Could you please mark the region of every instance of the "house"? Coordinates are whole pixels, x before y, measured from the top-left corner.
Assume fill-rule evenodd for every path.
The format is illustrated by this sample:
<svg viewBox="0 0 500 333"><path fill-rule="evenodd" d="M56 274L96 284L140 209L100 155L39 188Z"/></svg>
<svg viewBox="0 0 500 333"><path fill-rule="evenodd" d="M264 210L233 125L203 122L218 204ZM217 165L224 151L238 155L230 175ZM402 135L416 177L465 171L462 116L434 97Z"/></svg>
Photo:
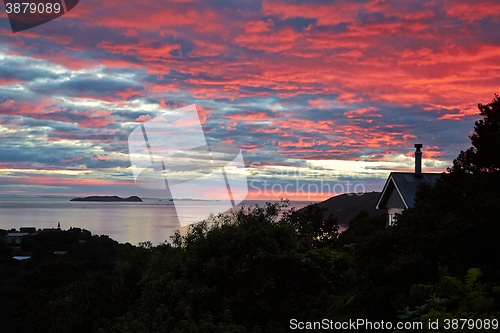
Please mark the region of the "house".
<svg viewBox="0 0 500 333"><path fill-rule="evenodd" d="M19 231L22 233L35 234L37 230L36 229L35 227L20 227Z"/></svg>
<svg viewBox="0 0 500 333"><path fill-rule="evenodd" d="M387 221L387 226L393 225L395 220L395 214L400 214L404 209L413 208L415 197L418 187L422 184L432 185L433 187L437 179L442 175L439 173L422 173L422 168L421 164L422 158L422 151L421 153L422 144L415 144L415 172L391 172L385 184L376 206L377 209L387 209L388 216Z"/></svg>
<svg viewBox="0 0 500 333"><path fill-rule="evenodd" d="M57 228L48 228L38 229L36 233L38 234L42 233L46 233L50 232L51 233L58 232L62 232L62 230L60 226L60 223L58 222Z"/></svg>
<svg viewBox="0 0 500 333"><path fill-rule="evenodd" d="M9 232L11 233L7 233L7 234L4 238L7 243L12 244L20 244L23 236L29 235L27 234L29 233L13 232Z"/></svg>

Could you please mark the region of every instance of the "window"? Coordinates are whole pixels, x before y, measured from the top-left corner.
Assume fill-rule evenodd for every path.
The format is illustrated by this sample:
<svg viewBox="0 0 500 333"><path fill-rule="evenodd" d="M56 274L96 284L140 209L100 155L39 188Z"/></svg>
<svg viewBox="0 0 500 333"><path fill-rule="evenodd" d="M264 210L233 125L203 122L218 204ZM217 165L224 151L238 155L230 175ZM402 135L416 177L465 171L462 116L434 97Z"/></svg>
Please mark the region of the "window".
<svg viewBox="0 0 500 333"><path fill-rule="evenodd" d="M388 226L390 226L394 225L394 224L396 220L395 214L390 214L388 215L389 219L388 222Z"/></svg>

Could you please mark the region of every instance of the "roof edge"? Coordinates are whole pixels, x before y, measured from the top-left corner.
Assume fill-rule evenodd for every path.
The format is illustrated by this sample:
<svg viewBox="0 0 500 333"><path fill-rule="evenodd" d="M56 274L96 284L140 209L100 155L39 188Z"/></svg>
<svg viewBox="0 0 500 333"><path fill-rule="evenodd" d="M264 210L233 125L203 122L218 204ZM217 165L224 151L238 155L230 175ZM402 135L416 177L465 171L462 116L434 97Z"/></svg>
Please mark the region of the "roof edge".
<svg viewBox="0 0 500 333"><path fill-rule="evenodd" d="M387 200L386 195L386 193L390 183L392 182L392 183L394 187L397 191L402 201L406 208L407 210L408 206L408 205L402 194L393 178L393 174L415 174L412 172L391 172L388 177L385 184L378 201L377 200L376 209L386 209L384 208L380 208L380 204L382 203L383 199Z"/></svg>

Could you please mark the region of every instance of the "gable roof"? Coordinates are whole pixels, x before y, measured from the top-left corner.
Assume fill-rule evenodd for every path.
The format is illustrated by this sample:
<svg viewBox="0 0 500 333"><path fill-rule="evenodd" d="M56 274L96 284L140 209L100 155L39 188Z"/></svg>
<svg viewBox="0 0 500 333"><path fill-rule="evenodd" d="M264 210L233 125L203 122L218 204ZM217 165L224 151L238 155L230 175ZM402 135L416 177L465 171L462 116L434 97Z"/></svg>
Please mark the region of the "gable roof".
<svg viewBox="0 0 500 333"><path fill-rule="evenodd" d="M392 192L397 191L406 208L410 208L414 207L415 195L419 185L426 184L433 186L438 178L441 176L441 173L422 173L419 175L415 175L415 173L403 172L391 172L385 184L376 206L377 209L391 208L386 206L387 202Z"/></svg>

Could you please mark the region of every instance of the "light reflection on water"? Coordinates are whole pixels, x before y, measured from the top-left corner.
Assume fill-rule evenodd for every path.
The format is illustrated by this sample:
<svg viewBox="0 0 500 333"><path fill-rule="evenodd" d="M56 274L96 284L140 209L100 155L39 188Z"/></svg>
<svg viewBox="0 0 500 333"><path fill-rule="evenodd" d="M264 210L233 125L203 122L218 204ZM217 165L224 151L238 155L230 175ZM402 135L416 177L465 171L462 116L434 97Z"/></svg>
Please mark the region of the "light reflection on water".
<svg viewBox="0 0 500 333"><path fill-rule="evenodd" d="M162 199L143 199L144 202L70 202L68 197L47 198L32 197L28 198L0 198L0 229L7 229L24 227L47 228L56 227L59 221L63 230L72 227L84 228L98 235L105 234L122 243L128 242L136 245L140 242L149 241L156 245L166 241L177 229L181 229L177 219L173 201ZM207 207L217 205L217 201L186 201L182 203L192 207L190 218L193 223L200 221L207 217L203 214ZM290 202L290 207L301 208L312 202ZM266 201L245 201L244 206L264 205Z"/></svg>

